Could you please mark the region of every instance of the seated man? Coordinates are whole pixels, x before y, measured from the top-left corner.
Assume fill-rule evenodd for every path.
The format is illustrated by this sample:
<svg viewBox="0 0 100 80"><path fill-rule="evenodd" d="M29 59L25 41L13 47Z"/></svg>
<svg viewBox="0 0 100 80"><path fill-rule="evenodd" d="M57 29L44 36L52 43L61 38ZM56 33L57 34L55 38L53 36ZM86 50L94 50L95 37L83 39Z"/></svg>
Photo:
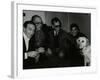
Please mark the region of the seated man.
<svg viewBox="0 0 100 80"><path fill-rule="evenodd" d="M37 51L34 44L35 42L34 36L35 30L36 29L34 23L30 21L26 21L24 24L23 31L23 69L27 69L34 68L39 59L39 53L43 51L43 49L39 49Z"/></svg>
<svg viewBox="0 0 100 80"><path fill-rule="evenodd" d="M47 49L48 45L48 33L51 29L51 27L49 27L45 24L44 24L42 19L41 16L37 15L33 15L35 16L32 16L31 20L35 25L36 29L35 34L35 42L36 40L35 45L37 49L40 48L44 49L45 50L44 54L41 54L40 57L40 63L45 66L41 66L43 67L47 67L49 62L48 61L46 54Z"/></svg>
<svg viewBox="0 0 100 80"><path fill-rule="evenodd" d="M39 15L35 15L33 16L32 16L31 20L35 25L36 26L35 37L36 43L34 44L38 47L36 48L41 47L47 48L45 47L47 47L47 43L48 39L47 41L48 33L51 29L52 28L48 27L45 23L44 25L42 19Z"/></svg>
<svg viewBox="0 0 100 80"><path fill-rule="evenodd" d="M71 39L69 35L66 33L68 32L66 32L62 29L60 28L62 27L61 22L57 17L56 17L52 19L51 22L53 28L49 33L49 43L48 54L50 55L49 58L51 61L51 67L59 67L70 66L70 58L71 46L72 42L71 44Z"/></svg>

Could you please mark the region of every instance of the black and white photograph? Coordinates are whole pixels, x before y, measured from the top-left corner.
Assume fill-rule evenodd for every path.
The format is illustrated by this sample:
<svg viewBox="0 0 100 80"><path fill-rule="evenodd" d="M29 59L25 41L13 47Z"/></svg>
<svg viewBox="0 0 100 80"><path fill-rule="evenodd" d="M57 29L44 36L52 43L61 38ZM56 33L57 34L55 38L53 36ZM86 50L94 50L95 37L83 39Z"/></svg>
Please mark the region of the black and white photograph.
<svg viewBox="0 0 100 80"><path fill-rule="evenodd" d="M87 13L77 12L78 13L72 12L65 12L53 11L27 10L23 10L22 13L22 25L23 23L22 30L23 31L22 38L23 51L22 55L23 63L23 69L25 70L29 69L33 69L52 68L60 68L67 67L65 68L74 67L90 67L91 65L91 26L91 13Z"/></svg>
<svg viewBox="0 0 100 80"><path fill-rule="evenodd" d="M68 75L66 74L87 73L96 72L97 58L96 42L95 37L97 37L96 34L96 30L98 29L96 25L96 8L87 7L83 6L83 7L70 6L64 5L66 6L60 5L46 5L26 3L20 3L14 2L12 8L12 47L11 64L12 62L11 73L12 77L16 78L39 77L44 77L49 76L47 77L55 76Z"/></svg>

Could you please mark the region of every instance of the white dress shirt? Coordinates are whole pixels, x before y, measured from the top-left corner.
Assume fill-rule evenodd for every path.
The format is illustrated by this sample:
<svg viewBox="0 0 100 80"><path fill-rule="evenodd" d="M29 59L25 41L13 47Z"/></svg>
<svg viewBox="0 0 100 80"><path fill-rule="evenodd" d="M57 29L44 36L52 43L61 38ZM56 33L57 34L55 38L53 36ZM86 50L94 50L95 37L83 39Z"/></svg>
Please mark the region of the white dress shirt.
<svg viewBox="0 0 100 80"><path fill-rule="evenodd" d="M57 36L59 32L59 31L54 30L54 36Z"/></svg>
<svg viewBox="0 0 100 80"><path fill-rule="evenodd" d="M26 50L27 51L29 47L29 41L30 39L24 34L26 33L23 33L24 41L25 39ZM26 51L25 53L24 59L28 59L28 55L30 55L32 54L28 54ZM33 55L34 53L34 58L36 58L40 56L36 56L36 51L32 51Z"/></svg>
<svg viewBox="0 0 100 80"><path fill-rule="evenodd" d="M25 39L26 50L28 50L29 46L29 41L30 39L24 34L26 33L23 33L24 41ZM24 59L27 59L28 57L27 53L25 53Z"/></svg>
<svg viewBox="0 0 100 80"><path fill-rule="evenodd" d="M29 40L30 40L25 34L24 32L23 34L24 37L26 48L27 51L29 47Z"/></svg>

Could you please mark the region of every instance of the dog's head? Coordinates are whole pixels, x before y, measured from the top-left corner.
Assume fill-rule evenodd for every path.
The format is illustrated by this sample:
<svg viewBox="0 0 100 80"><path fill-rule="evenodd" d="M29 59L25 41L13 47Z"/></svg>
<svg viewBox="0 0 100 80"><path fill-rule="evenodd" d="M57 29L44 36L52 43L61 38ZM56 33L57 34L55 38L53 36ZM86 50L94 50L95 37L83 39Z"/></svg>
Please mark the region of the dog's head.
<svg viewBox="0 0 100 80"><path fill-rule="evenodd" d="M89 40L85 37L80 37L76 40L77 42L77 46L78 44L79 49L83 49L83 48L88 46L89 44Z"/></svg>

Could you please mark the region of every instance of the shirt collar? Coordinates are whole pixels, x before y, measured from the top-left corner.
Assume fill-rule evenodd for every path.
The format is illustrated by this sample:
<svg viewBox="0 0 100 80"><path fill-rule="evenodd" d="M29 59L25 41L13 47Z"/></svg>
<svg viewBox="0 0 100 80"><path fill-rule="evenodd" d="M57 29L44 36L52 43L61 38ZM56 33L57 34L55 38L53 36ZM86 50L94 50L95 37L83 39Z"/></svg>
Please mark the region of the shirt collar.
<svg viewBox="0 0 100 80"><path fill-rule="evenodd" d="M24 32L23 35L25 40L30 40L26 35Z"/></svg>

